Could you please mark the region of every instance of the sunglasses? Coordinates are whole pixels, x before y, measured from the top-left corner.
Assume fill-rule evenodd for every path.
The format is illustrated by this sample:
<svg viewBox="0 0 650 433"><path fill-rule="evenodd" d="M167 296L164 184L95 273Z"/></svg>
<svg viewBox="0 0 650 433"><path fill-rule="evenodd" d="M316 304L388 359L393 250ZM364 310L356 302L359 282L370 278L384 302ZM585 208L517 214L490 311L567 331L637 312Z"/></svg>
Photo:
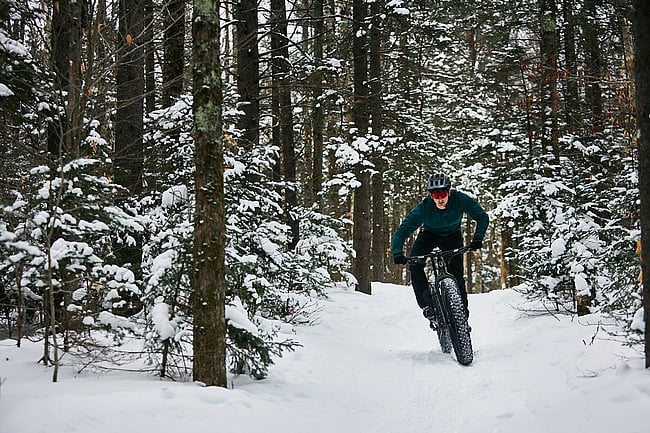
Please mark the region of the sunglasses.
<svg viewBox="0 0 650 433"><path fill-rule="evenodd" d="M431 192L430 194L433 199L442 199L447 198L449 194L449 190L441 190L443 191L439 191Z"/></svg>

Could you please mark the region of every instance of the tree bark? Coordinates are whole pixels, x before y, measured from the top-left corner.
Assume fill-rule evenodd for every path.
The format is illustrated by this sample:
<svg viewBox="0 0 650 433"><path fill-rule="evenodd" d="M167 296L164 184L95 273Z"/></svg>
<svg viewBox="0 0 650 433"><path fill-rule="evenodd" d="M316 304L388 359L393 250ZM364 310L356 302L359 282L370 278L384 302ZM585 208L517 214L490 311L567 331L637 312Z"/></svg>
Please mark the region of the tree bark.
<svg viewBox="0 0 650 433"><path fill-rule="evenodd" d="M641 260L643 273L643 299L645 330L645 367L650 369L650 277L650 226L650 4L645 0L635 0L635 18L634 22L635 36L635 69L637 128L637 140L639 155L639 179L640 213L642 252Z"/></svg>
<svg viewBox="0 0 650 433"><path fill-rule="evenodd" d="M289 60L289 40L287 34L287 24L285 0L271 0L271 50L272 54L273 92L277 97L277 113L279 117L275 120L278 124L278 128L274 130L274 141L280 146L282 155L282 178L285 184L284 193L286 220L291 229L291 241L289 245L291 249L297 245L299 238L299 222L294 213L298 203L296 189L296 160L294 142L290 76L291 72Z"/></svg>
<svg viewBox="0 0 650 433"><path fill-rule="evenodd" d="M383 176L386 169L380 144L382 139L383 131L381 60L382 11L384 2L377 0L370 5L370 12L372 24L370 31L370 55L369 64L370 84L369 109L372 120L371 128L373 139L379 146L373 149L373 162L375 169L371 179L372 227L372 248L371 252L372 266L372 280L377 281L385 281L385 258L388 253L387 240L384 229L385 219L384 187Z"/></svg>
<svg viewBox="0 0 650 433"><path fill-rule="evenodd" d="M570 132L574 132L578 125L580 100L578 90L576 44L575 28L576 22L573 12L574 7L574 0L563 0L563 6L562 6L564 25L564 43L565 61L566 63L564 73L566 86L565 103L566 122Z"/></svg>
<svg viewBox="0 0 650 433"><path fill-rule="evenodd" d="M371 232L370 173L363 163L359 163L355 169L355 173L359 183L354 192L353 237L353 248L356 253L354 264L354 274L358 282L356 290L371 295L371 259L370 252ZM367 49L367 41L365 20L367 16L367 8L365 0L353 0L353 60L354 74L353 78L354 94L353 115L358 137L363 137L367 135L369 123L368 114L368 63L366 55Z"/></svg>
<svg viewBox="0 0 650 433"><path fill-rule="evenodd" d="M114 179L116 183L124 187L133 198L142 194L143 186L144 156L144 52L143 36L144 32L144 0L119 0L119 26L118 59L116 83L117 87L117 108L115 118L115 149L113 161ZM142 244L141 236L137 236L135 245L122 245L115 252L120 264L130 264L137 280L141 280ZM122 314L130 314L132 306L128 304Z"/></svg>
<svg viewBox="0 0 650 433"><path fill-rule="evenodd" d="M59 118L49 126L48 137L48 151L53 160L60 161L66 154L74 158L79 156L79 149L81 138L82 115L81 76L82 28L88 27L88 10L86 1L72 2L68 0L61 0L56 2L52 10L51 55L54 72L54 87L59 93L61 97L61 105L65 106L65 115Z"/></svg>
<svg viewBox="0 0 650 433"><path fill-rule="evenodd" d="M238 109L244 113L238 117L237 127L241 132L240 144L249 149L257 145L259 141L259 122L260 112L259 101L260 97L259 86L260 77L259 70L258 25L258 17L257 0L242 0L234 3L234 16L236 24L235 39L235 49L237 57L237 89L239 96Z"/></svg>
<svg viewBox="0 0 650 433"><path fill-rule="evenodd" d="M539 0L539 10L541 39L540 44L541 66L540 86L541 106L541 137L542 151L553 156L556 162L559 162L559 130L558 121L559 101L557 77L558 70L557 66L559 46L559 38L557 28L557 9L555 0Z"/></svg>
<svg viewBox="0 0 650 433"><path fill-rule="evenodd" d="M156 100L155 87L156 89L155 78L155 57L154 34L154 8L152 0L144 0L145 26L144 42L145 46L145 102L146 112L150 113L155 110Z"/></svg>
<svg viewBox="0 0 650 433"><path fill-rule="evenodd" d="M193 65L192 70L194 99L193 103L194 119L196 200L194 222L194 272L192 277L193 345L194 352L193 365L193 379L209 386L227 387L226 365L225 276L225 219L223 134L222 129L222 86L220 74L220 43L219 0L194 0L193 35Z"/></svg>
<svg viewBox="0 0 650 433"><path fill-rule="evenodd" d="M600 86L603 74L603 62L600 44L598 38L599 29L597 17L596 4L597 0L585 0L584 5L583 30L585 41L585 61L586 65L585 72L585 97L587 106L591 113L591 132L601 132L604 126L602 90Z"/></svg>
<svg viewBox="0 0 650 433"><path fill-rule="evenodd" d="M115 139L114 174L116 183L125 187L133 194L138 194L142 191L143 153L143 137L144 129L143 114L144 92L144 51L142 43L142 36L144 28L144 5L142 0L120 0L119 51L119 57L117 69L117 107L115 121Z"/></svg>
<svg viewBox="0 0 650 433"><path fill-rule="evenodd" d="M322 97L323 93L323 74L319 72L314 73L312 97L312 117L311 121L312 129L312 155L311 182L312 196L315 202L320 204L319 209L323 203L320 194L322 189L323 177L323 162L324 140L323 134L324 130L325 120ZM324 35L323 0L314 0L313 5L314 33L314 63L318 67L322 64L323 60Z"/></svg>
<svg viewBox="0 0 650 433"><path fill-rule="evenodd" d="M179 98L183 90L184 65L185 21L185 4L186 0L166 0L163 7L164 25L164 61L162 66L163 86L163 90L162 101L163 107L169 107L174 104L174 100Z"/></svg>

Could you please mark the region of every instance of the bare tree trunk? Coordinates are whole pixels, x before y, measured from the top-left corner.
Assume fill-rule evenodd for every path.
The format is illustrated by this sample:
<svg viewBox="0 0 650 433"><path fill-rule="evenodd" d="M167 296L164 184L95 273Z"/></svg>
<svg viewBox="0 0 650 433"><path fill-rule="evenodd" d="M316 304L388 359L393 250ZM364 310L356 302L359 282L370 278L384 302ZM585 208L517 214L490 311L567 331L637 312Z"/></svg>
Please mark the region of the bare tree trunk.
<svg viewBox="0 0 650 433"><path fill-rule="evenodd" d="M95 102L91 116L102 121L100 127L100 135L107 137L111 134L110 129L110 118L112 110L112 105L108 100L107 96L110 92L108 89L108 84L102 78L102 73L111 66L112 62L108 58L105 42L106 38L106 0L98 0L93 21L89 29L89 40L87 52L88 64L86 75L88 78L86 81L88 87L84 90L86 94L93 94Z"/></svg>
<svg viewBox="0 0 650 433"><path fill-rule="evenodd" d="M81 68L82 28L87 28L89 24L87 0L72 2L68 0L60 0L53 5L51 26L52 30L51 39L51 51L55 80L54 88L60 92L61 104L65 106L65 115L53 122L48 133L48 150L52 158L56 160L62 160L66 154L78 158L81 138L81 127L83 117L81 91Z"/></svg>
<svg viewBox="0 0 650 433"><path fill-rule="evenodd" d="M650 226L650 4L645 0L635 0L635 18L634 22L635 36L635 72L637 125L638 131L639 173L640 214L642 249L641 259L643 274L643 301L645 328L645 367L650 369L650 277Z"/></svg>
<svg viewBox="0 0 650 433"><path fill-rule="evenodd" d="M619 17L624 56L626 83L624 96L627 108L625 119L625 131L629 137L634 137L636 132L636 99L634 83L634 67L635 63L634 42L629 15L627 10L630 6L626 4L617 14Z"/></svg>
<svg viewBox="0 0 650 433"><path fill-rule="evenodd" d="M119 0L119 30L117 80L117 108L115 118L115 134L114 175L115 182L126 188L133 197L142 193L142 180L144 161L144 146L143 142L144 128L144 53L143 37L144 29L144 0ZM136 245L122 245L116 254L122 264L130 264L137 280L141 278L142 244L141 239L136 239Z"/></svg>
<svg viewBox="0 0 650 433"><path fill-rule="evenodd" d="M70 46L70 34L72 30L70 23L70 5L69 0L59 0L53 8L51 24L51 59L55 78L54 88L58 91L67 91L69 82ZM64 131L68 129L65 126L65 119L60 119L59 122L52 122L49 127L48 138L48 151L51 157L56 160L62 156L60 154L63 149L63 143Z"/></svg>
<svg viewBox="0 0 650 433"><path fill-rule="evenodd" d="M284 195L286 220L291 229L292 238L288 248L293 248L297 245L299 238L299 221L294 213L297 206L296 179L296 160L294 142L290 76L291 72L289 60L289 40L287 36L287 25L285 0L271 0L271 40L273 83L273 91L277 96L278 112L279 118L277 118L279 136L274 136L274 141L281 146L282 160L282 178L285 184Z"/></svg>
<svg viewBox="0 0 650 433"><path fill-rule="evenodd" d="M602 130L604 126L603 111L603 102L601 84L603 76L603 62L600 44L598 38L599 30L596 4L599 0L584 0L584 7L585 16L582 23L585 45L586 57L585 61L586 65L585 76L585 93L587 108L591 111L592 117L590 124L594 133Z"/></svg>
<svg viewBox="0 0 650 433"><path fill-rule="evenodd" d="M143 147L143 134L144 130L143 117L144 83L144 52L142 44L142 40L144 17L143 0L120 0L120 25L119 62L117 68L117 104L115 134L115 141L116 145L114 161L115 169L115 181L128 189L131 193L138 194L142 191Z"/></svg>
<svg viewBox="0 0 650 433"><path fill-rule="evenodd" d="M220 2L216 0L194 0L193 35L193 64L192 68L195 153L196 207L194 219L194 271L192 276L193 346L194 351L193 366L194 380L209 386L227 387L226 365L225 276L225 204L223 176L224 172L222 109L222 86L220 72L220 31L219 12Z"/></svg>
<svg viewBox="0 0 650 433"><path fill-rule="evenodd" d="M564 47L566 66L564 71L566 84L565 105L566 119L567 125L570 131L575 131L578 125L580 100L578 90L577 64L576 49L576 40L575 31L576 21L573 13L575 0L563 0L563 4L562 8L564 24Z"/></svg>
<svg viewBox="0 0 650 433"><path fill-rule="evenodd" d="M385 217L384 188L383 176L386 168L381 149L373 149L373 162L375 166L375 171L372 176L371 196L372 208L372 248L371 252L372 268L372 280L377 281L385 281L385 258L388 253L387 239L384 231ZM372 119L371 130L374 140L381 142L383 134L383 123L381 61L382 10L384 5L383 1L378 0L370 4L371 21L370 36L370 57L369 62L370 84L369 109Z"/></svg>
<svg viewBox="0 0 650 433"><path fill-rule="evenodd" d="M237 57L237 91L239 95L238 109L244 113L238 117L237 127L241 132L241 145L249 149L258 144L259 140L260 95L259 90L259 83L260 79L259 71L258 24L257 0L242 0L234 3L234 17L236 24L235 48Z"/></svg>
<svg viewBox="0 0 650 433"><path fill-rule="evenodd" d="M23 268L22 264L17 264L16 269L17 304L16 307L17 311L16 328L16 333L17 347L21 347L21 342L26 319L26 305L25 298L21 283L23 272Z"/></svg>
<svg viewBox="0 0 650 433"><path fill-rule="evenodd" d="M155 110L156 97L155 90L155 56L154 33L154 8L152 0L144 0L145 28L144 38L145 52L145 102L146 112L150 113Z"/></svg>
<svg viewBox="0 0 650 433"><path fill-rule="evenodd" d="M541 58L540 94L542 102L540 109L542 122L541 133L542 151L553 156L555 161L559 161L559 145L558 140L559 136L558 123L559 99L557 77L557 67L559 43L556 15L556 0L539 0L539 9L541 40L540 52Z"/></svg>
<svg viewBox="0 0 650 433"><path fill-rule="evenodd" d="M354 192L353 237L353 247L356 253L354 264L354 274L358 282L356 290L371 295L371 258L370 251L372 225L371 220L371 206L370 173L360 162L354 170L359 184ZM367 16L367 6L365 0L353 0L353 33L354 99L353 114L358 137L363 137L367 135L369 123L368 114L368 62L366 56L368 46L367 41L365 20Z"/></svg>
<svg viewBox="0 0 650 433"><path fill-rule="evenodd" d="M510 245L510 229L506 225L502 225L501 230L501 240L499 261L500 263L500 288L507 288L509 283L510 271L510 267L508 261L506 257L506 252Z"/></svg>
<svg viewBox="0 0 650 433"><path fill-rule="evenodd" d="M184 51L185 35L185 6L186 0L165 0L163 7L164 25L164 59L162 67L163 87L162 103L165 108L173 105L175 99L179 98L183 91L184 65L185 49Z"/></svg>
<svg viewBox="0 0 650 433"><path fill-rule="evenodd" d="M323 93L323 74L320 72L316 72L312 81L313 85L312 98L312 117L311 121L312 127L312 155L311 182L312 196L315 202L320 204L319 208L322 208L322 198L318 198L321 192L323 180L323 160L324 140L323 133L325 120L322 97ZM313 0L313 7L314 31L314 61L316 65L321 65L323 60L324 34L323 7L323 0Z"/></svg>

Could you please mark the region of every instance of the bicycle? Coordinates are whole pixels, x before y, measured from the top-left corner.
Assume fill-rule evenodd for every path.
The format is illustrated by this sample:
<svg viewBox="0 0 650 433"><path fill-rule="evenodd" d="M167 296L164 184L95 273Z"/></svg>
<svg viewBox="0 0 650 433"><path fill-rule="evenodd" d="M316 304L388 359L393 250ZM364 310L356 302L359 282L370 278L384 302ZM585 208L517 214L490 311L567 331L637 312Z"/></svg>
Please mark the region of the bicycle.
<svg viewBox="0 0 650 433"><path fill-rule="evenodd" d="M470 365L473 360L473 352L469 326L459 284L453 275L447 271L446 260L469 251L468 246L452 250L442 251L437 247L430 253L418 256L412 256L408 258L408 263L426 265L428 260L431 264L431 273L428 278L436 323L436 330L441 349L445 353L450 353L453 346L457 361L462 365Z"/></svg>

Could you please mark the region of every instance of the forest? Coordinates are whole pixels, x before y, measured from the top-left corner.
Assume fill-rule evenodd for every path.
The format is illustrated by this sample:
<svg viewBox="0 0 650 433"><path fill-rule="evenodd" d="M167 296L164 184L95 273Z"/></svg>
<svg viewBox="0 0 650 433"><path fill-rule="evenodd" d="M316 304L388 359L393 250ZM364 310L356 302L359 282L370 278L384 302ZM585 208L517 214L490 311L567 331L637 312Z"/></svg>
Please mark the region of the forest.
<svg viewBox="0 0 650 433"><path fill-rule="evenodd" d="M643 221L648 221L643 174L650 164L647 154L648 90L647 35L641 33L648 6L637 0L638 14L630 0L251 0L57 0L50 2L0 0L0 338L37 339L43 343L42 364L52 366L54 382L62 356L73 357L79 364L111 369L146 356L151 374L224 386L227 372L264 378L275 358L298 344L277 334L285 324L310 324L317 313L312 300L327 296L328 288L345 287L371 295L371 281L407 284L407 271L390 260L390 237L407 213L425 196L429 174L447 172L455 188L475 197L491 217L483 249L466 257L465 268L470 294L513 287L545 307L536 313L579 315L600 311L619 324L612 333L625 344L643 346L648 324L641 271ZM469 218L462 229L468 245L475 227Z"/></svg>

